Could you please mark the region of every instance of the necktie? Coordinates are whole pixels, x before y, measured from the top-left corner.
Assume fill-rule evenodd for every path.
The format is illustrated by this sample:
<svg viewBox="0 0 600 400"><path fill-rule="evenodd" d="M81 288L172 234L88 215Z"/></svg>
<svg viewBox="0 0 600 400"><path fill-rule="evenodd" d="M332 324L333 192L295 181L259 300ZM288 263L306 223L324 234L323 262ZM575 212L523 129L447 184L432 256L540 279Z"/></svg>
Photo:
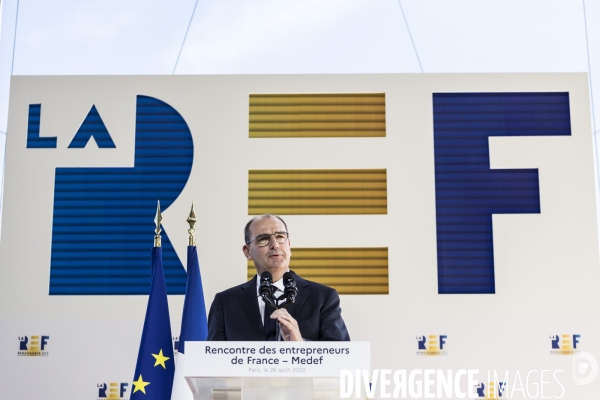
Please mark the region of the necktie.
<svg viewBox="0 0 600 400"><path fill-rule="evenodd" d="M274 310L267 304L265 304L264 317L264 325L265 337L267 341L272 341L276 340L275 335L276 337L276 320L270 318L270 316Z"/></svg>

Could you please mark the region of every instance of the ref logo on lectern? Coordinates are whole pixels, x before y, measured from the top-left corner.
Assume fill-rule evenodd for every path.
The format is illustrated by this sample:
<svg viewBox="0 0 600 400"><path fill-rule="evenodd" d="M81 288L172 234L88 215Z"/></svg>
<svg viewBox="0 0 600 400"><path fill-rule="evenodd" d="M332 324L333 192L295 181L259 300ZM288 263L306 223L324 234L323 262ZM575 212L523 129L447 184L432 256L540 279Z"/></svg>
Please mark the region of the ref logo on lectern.
<svg viewBox="0 0 600 400"><path fill-rule="evenodd" d="M49 355L48 350L48 342L51 336L45 335L32 335L30 336L19 336L19 350L17 354L19 356L30 356L34 357L47 356Z"/></svg>

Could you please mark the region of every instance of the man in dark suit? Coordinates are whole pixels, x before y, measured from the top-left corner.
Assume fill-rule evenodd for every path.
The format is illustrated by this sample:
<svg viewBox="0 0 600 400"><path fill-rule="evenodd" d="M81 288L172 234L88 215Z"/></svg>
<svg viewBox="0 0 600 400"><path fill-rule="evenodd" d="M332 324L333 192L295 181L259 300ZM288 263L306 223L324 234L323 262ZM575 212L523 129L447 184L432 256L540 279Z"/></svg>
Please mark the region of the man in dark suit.
<svg viewBox="0 0 600 400"><path fill-rule="evenodd" d="M258 277L265 271L272 273L274 285L283 290L282 276L288 271L291 253L289 236L285 222L279 217L266 214L256 217L249 221L244 231L246 243L242 249L246 258L253 261L258 274L250 281L217 294L211 306L208 321L208 340L217 341L238 341L275 340L275 321L279 321L282 338L287 341L300 341L304 340L319 341L335 341L350 340L345 324L341 316L339 296L335 290L326 286L303 279L295 274L298 293L295 302L291 306L274 311L264 304L258 293Z"/></svg>

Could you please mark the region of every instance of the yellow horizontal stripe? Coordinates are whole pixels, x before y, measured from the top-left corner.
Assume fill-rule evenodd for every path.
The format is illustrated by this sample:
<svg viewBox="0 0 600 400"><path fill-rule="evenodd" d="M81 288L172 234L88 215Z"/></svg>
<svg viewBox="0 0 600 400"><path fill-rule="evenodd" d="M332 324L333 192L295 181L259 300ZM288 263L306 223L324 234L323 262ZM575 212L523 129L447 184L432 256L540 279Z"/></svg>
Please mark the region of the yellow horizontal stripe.
<svg viewBox="0 0 600 400"><path fill-rule="evenodd" d="M328 261L332 259L364 259L368 264L372 260L383 259L387 260L388 254L388 248L314 248L310 247L304 248L299 248L293 247L294 255L292 261L294 262L299 259L322 259Z"/></svg>
<svg viewBox="0 0 600 400"><path fill-rule="evenodd" d="M252 193L267 190L289 190L293 191L314 190L318 190L327 189L332 191L339 190L358 190L362 191L381 190L385 191L387 188L386 180L370 181L360 181L348 181L344 182L336 181L304 181L306 182L298 181L261 181L249 182L249 189Z"/></svg>
<svg viewBox="0 0 600 400"><path fill-rule="evenodd" d="M386 169L320 169L298 170L288 170L284 169L280 170L272 169L274 170L251 170L252 173L258 175L262 174L271 175L277 174L282 175L287 175L291 173L307 175L324 175L339 174L343 175L348 174L354 174L358 175L371 174L376 173L385 174Z"/></svg>
<svg viewBox="0 0 600 400"><path fill-rule="evenodd" d="M388 286L388 277L373 277L367 276L339 277L332 277L312 276L308 275L302 277L309 280L316 281L320 283L325 285L334 287L337 285L384 285Z"/></svg>
<svg viewBox="0 0 600 400"><path fill-rule="evenodd" d="M303 278L324 284L334 288L341 294L387 294L389 290L388 265L388 248L292 248L292 257L290 263L290 268ZM250 280L256 273L253 261L247 261L247 275Z"/></svg>
<svg viewBox="0 0 600 400"><path fill-rule="evenodd" d="M346 295L356 295L379 294L389 294L388 286L349 286L345 287L334 287L339 294Z"/></svg>
<svg viewBox="0 0 600 400"><path fill-rule="evenodd" d="M340 169L338 170L249 170L248 213L252 215L266 213L272 213L290 215L356 214L387 214L387 171L383 169Z"/></svg>
<svg viewBox="0 0 600 400"><path fill-rule="evenodd" d="M296 207L290 207L286 208L280 207L249 207L248 214L251 215L260 215L268 213L282 215L360 215L383 214L387 214L387 208L374 208L362 207L340 208L324 207L304 209Z"/></svg>
<svg viewBox="0 0 600 400"><path fill-rule="evenodd" d="M280 198L353 198L357 196L360 198L385 198L386 194L386 190L362 190L358 195L356 191L346 190L338 190L334 191L330 190L301 190L303 191L295 190L256 190L249 193L249 198L254 199L262 199L267 198L269 199Z"/></svg>
<svg viewBox="0 0 600 400"><path fill-rule="evenodd" d="M301 248L295 248L295 258L300 257L319 257L329 255L332 257L342 257L340 256L354 257L358 256L373 257L377 256L387 258L388 254L388 248L368 247L337 248L305 247Z"/></svg>
<svg viewBox="0 0 600 400"><path fill-rule="evenodd" d="M328 285L333 288L341 295L360 295L389 294L389 289L387 285L346 285L342 286ZM250 280L253 277L249 277Z"/></svg>
<svg viewBox="0 0 600 400"><path fill-rule="evenodd" d="M377 270L374 270L370 268L357 268L351 270L340 268L334 271L328 268L322 266L318 269L308 269L296 266L292 269L301 276L311 280L317 280L321 282L324 279L331 279L341 283L347 281L348 276L352 276L352 278L357 280L356 283L361 283L363 278L367 277L370 278L380 278L385 279L377 282L379 282L387 284L388 276L388 268L381 268Z"/></svg>
<svg viewBox="0 0 600 400"><path fill-rule="evenodd" d="M371 268L387 268L387 258L371 257L373 258L362 257L358 255L355 257L302 257L298 255L296 249L294 249L293 257L295 265L298 267L307 268L320 268L324 263L330 268L336 268L340 267L347 268L363 268L367 266Z"/></svg>
<svg viewBox="0 0 600 400"><path fill-rule="evenodd" d="M347 138L354 137L385 137L385 130L375 131L376 130L370 131L348 131L350 130L343 131L318 131L272 131L268 132L264 131L252 131L250 138L300 138L323 137L333 138L336 137L343 137Z"/></svg>
<svg viewBox="0 0 600 400"><path fill-rule="evenodd" d="M305 181L309 180L320 181L344 181L365 180L369 181L374 179L377 180L385 180L387 173L385 169L371 169L367 170L249 170L249 182L264 181Z"/></svg>
<svg viewBox="0 0 600 400"><path fill-rule="evenodd" d="M276 110L278 107L313 106L327 107L348 105L357 107L366 106L385 106L385 99L376 97L368 98L349 97L345 98L337 98L329 96L327 97L316 98L282 97L274 98L250 99L249 106L252 107L268 107Z"/></svg>
<svg viewBox="0 0 600 400"><path fill-rule="evenodd" d="M373 263L377 263L383 260L387 262L388 252L387 248L358 248L354 249L350 248L294 248L294 262L303 262L321 260L328 262L335 260L360 260L368 264Z"/></svg>
<svg viewBox="0 0 600 400"><path fill-rule="evenodd" d="M384 253L366 253L362 252L350 253L343 253L338 255L327 253L323 254L319 253L304 253L294 252L294 261L303 263L321 260L325 261L338 260L344 260L348 261L357 260L361 260L367 263L378 263L387 260L387 255L381 255Z"/></svg>
<svg viewBox="0 0 600 400"><path fill-rule="evenodd" d="M319 93L318 92L314 93L258 93L250 94L251 97L256 98L269 98L274 97L278 98L285 97L295 98L324 97L328 97L335 96L340 98L347 97L347 98L354 97L381 97L385 95L383 92L362 92L358 93L350 92L330 93L324 92Z"/></svg>
<svg viewBox="0 0 600 400"><path fill-rule="evenodd" d="M325 262L329 265L333 262L364 263L362 264L356 264L359 266L363 265L374 266L384 266L387 261L387 256L378 256L376 255L370 256L359 253L352 255L344 255L336 256L333 254L325 254L322 256L317 255L311 256L306 256L295 248L294 251L294 262L299 264L306 265L306 267L311 267L314 262Z"/></svg>
<svg viewBox="0 0 600 400"><path fill-rule="evenodd" d="M386 137L385 95L383 93L375 94L251 94L249 101L249 138L314 137Z"/></svg>
<svg viewBox="0 0 600 400"><path fill-rule="evenodd" d="M300 206L305 207L323 207L356 206L379 207L385 207L387 204L387 198L379 199L366 198L360 199L349 199L341 197L333 197L329 199L249 199L251 207L268 207L272 206L281 207L296 207Z"/></svg>
<svg viewBox="0 0 600 400"><path fill-rule="evenodd" d="M352 131L348 130L342 131L333 131L329 130L325 131L318 131L254 131L251 133L251 137L257 139L262 138L266 139L271 138L318 138L316 137L325 138L356 138L385 137L385 131L381 130L358 130Z"/></svg>
<svg viewBox="0 0 600 400"><path fill-rule="evenodd" d="M304 273L300 270L296 268L293 270L305 279L324 284L334 287L336 285L344 286L353 285L360 285L368 283L371 285L380 286L387 286L389 281L387 276L383 277L370 276L366 277L364 276L347 278L349 277L333 277L312 275ZM252 279L256 275L256 271L254 267L248 268L247 275L248 279Z"/></svg>
<svg viewBox="0 0 600 400"><path fill-rule="evenodd" d="M263 191L252 191L249 195L249 200L255 202L268 201L274 201L283 203L285 201L296 201L300 200L305 202L309 200L330 201L337 201L341 199L376 202L384 200L384 205L387 198L385 190L365 191L357 191L342 193L339 191L329 191L325 193L321 193L317 194L313 193L304 193L292 190L285 189L277 192L267 193Z"/></svg>
<svg viewBox="0 0 600 400"><path fill-rule="evenodd" d="M359 114L339 113L333 114L329 113L309 114L305 113L301 114L281 114L260 114L250 115L250 126L257 123L269 123L273 124L284 123L289 123L293 124L305 122L319 123L317 122L336 123L343 122L350 123L354 123L358 122L362 123L369 122L374 122L385 123L385 114L380 113L374 114L370 113L364 114Z"/></svg>
<svg viewBox="0 0 600 400"><path fill-rule="evenodd" d="M283 104L305 104L312 105L317 104L321 105L338 104L385 104L385 95L382 93L375 94L371 93L367 94L361 94L351 93L337 94L325 93L323 94L250 94L249 101L250 106L269 105L275 106Z"/></svg>
<svg viewBox="0 0 600 400"><path fill-rule="evenodd" d="M276 106L270 105L250 105L249 110L250 119L260 115L305 115L303 114L314 115L326 114L333 115L340 115L349 114L356 115L360 114L385 115L385 104L371 104L365 103L361 104L356 103L352 104L321 104L317 105L305 104L295 104L285 105L281 104Z"/></svg>
<svg viewBox="0 0 600 400"><path fill-rule="evenodd" d="M384 169L312 169L310 170L251 170L252 173L257 174L265 174L269 175L273 174L288 175L289 173L304 174L321 175L342 174L350 174L348 173L359 175L378 173L384 174L387 171Z"/></svg>
<svg viewBox="0 0 600 400"><path fill-rule="evenodd" d="M352 122L292 122L288 123L280 122L267 122L269 123L260 122L250 123L249 126L250 132L255 131L310 131L321 130L326 131L330 130L334 131L357 130L385 130L385 121L381 122L369 121L354 121Z"/></svg>
<svg viewBox="0 0 600 400"><path fill-rule="evenodd" d="M306 273L327 275L330 274L345 274L349 272L349 269L353 269L353 273L360 273L367 264L370 268L369 270L371 274L383 274L387 275L387 269L388 263L387 259L383 260L366 260L358 258L359 259L339 259L317 260L301 260L295 259L294 264L294 269L301 269L308 272ZM321 269L325 262L327 266L327 271L322 271Z"/></svg>

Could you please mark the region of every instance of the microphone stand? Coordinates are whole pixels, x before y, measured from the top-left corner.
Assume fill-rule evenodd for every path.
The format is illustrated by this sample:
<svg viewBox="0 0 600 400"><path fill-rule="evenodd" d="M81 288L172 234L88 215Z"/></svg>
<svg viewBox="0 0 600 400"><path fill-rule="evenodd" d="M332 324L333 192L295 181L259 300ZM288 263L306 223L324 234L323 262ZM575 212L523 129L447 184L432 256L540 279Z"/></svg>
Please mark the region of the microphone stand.
<svg viewBox="0 0 600 400"><path fill-rule="evenodd" d="M276 321L276 341L282 341L281 337L280 328L280 322L278 321Z"/></svg>
<svg viewBox="0 0 600 400"><path fill-rule="evenodd" d="M266 294L264 294L260 297L262 297L263 301L271 307L271 308L276 309L278 308L274 301L274 299L272 299Z"/></svg>
<svg viewBox="0 0 600 400"><path fill-rule="evenodd" d="M282 295L278 298L270 298L266 293L261 296L265 304L269 305L272 309L276 310L278 309L287 307L295 301L295 296L285 297L285 295ZM281 331L280 322L276 319L276 341L282 341L281 336ZM283 299L280 303L279 301ZM265 310L266 313L266 307Z"/></svg>
<svg viewBox="0 0 600 400"><path fill-rule="evenodd" d="M285 293L276 299L277 304L276 309L286 308L288 306L295 302L295 296L293 295L286 296L286 294ZM276 340L278 341L282 341L280 333L280 322L276 320Z"/></svg>
<svg viewBox="0 0 600 400"><path fill-rule="evenodd" d="M285 308L295 302L295 298L297 294L297 290L295 288L295 281L293 281L293 285L295 292L287 293L287 288L285 293L277 298L273 297L273 293L275 293L277 289L272 285L273 290L270 295L266 293L262 294L262 300L272 308L276 310L281 308ZM282 341L281 334L281 330L280 323L277 319L276 324L276 341ZM266 313L266 307L265 310Z"/></svg>
<svg viewBox="0 0 600 400"><path fill-rule="evenodd" d="M265 304L268 304L272 309L276 310L280 308L277 302L280 299L276 299L269 295L265 293L261 295L262 298ZM280 334L280 325L279 321L276 321L276 339L277 341L281 341ZM265 314L267 311L266 306L265 308Z"/></svg>

